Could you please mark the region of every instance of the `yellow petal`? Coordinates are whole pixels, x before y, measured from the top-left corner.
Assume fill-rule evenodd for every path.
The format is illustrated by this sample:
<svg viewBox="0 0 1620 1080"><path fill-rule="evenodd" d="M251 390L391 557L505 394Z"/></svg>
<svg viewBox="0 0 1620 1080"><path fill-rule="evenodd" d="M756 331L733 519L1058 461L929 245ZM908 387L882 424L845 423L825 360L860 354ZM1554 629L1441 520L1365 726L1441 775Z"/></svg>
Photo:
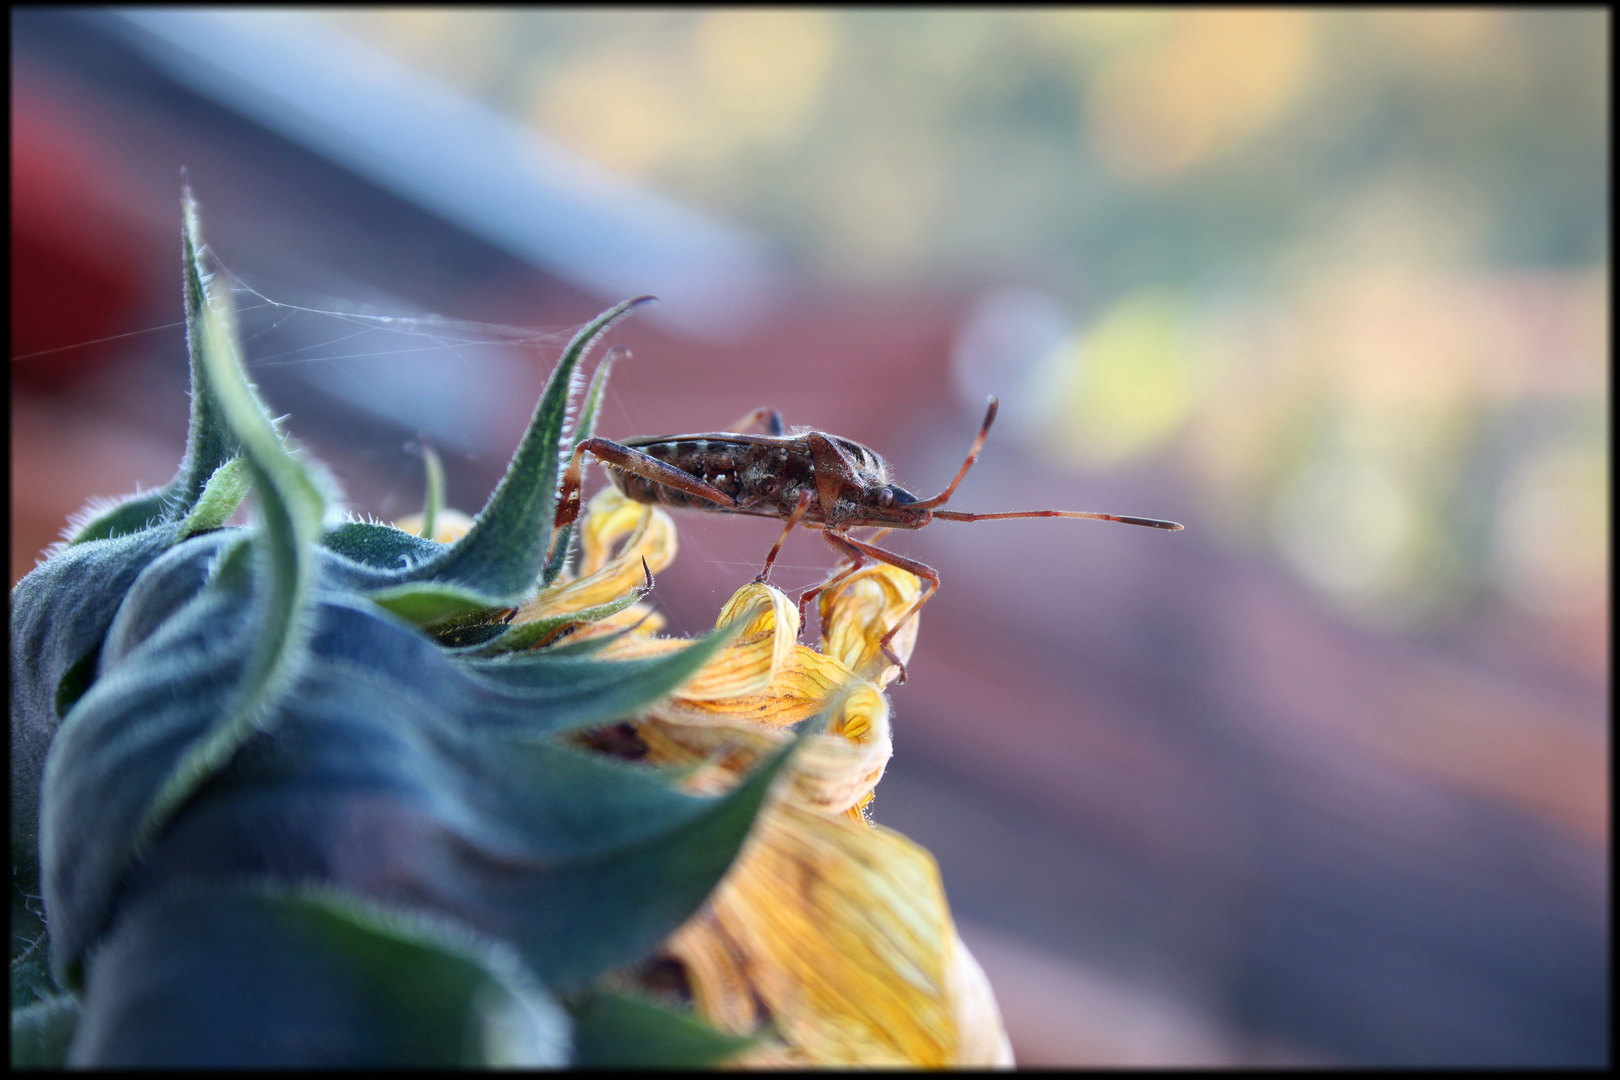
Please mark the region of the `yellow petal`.
<svg viewBox="0 0 1620 1080"><path fill-rule="evenodd" d="M743 626L737 638L717 658L681 687L678 694L682 699L695 702L714 701L761 693L772 687L774 676L783 669L795 651L799 625L796 604L779 590L766 584L752 583L738 590L723 608L716 622L717 628L739 623Z"/></svg>
<svg viewBox="0 0 1620 1080"><path fill-rule="evenodd" d="M678 548L675 527L667 513L649 505L634 503L610 486L591 500L588 514L580 528L582 540L580 575L577 580L557 582L520 608L514 621L520 623L556 617L609 602L644 584L643 558L651 572L658 573L672 562ZM622 548L610 557L614 544L623 539Z"/></svg>
<svg viewBox="0 0 1620 1080"><path fill-rule="evenodd" d="M853 680L831 710L826 731L809 735L786 767L787 781L779 795L803 808L827 815L841 815L867 804L893 753L887 700L872 684ZM653 709L635 724L651 763L681 768L705 767L687 778L686 787L694 793L710 794L728 790L792 737L785 729L766 726L746 716L701 710L676 699ZM812 708L815 713L825 708L825 702Z"/></svg>
<svg viewBox="0 0 1620 1080"><path fill-rule="evenodd" d="M762 665L758 643L753 651L723 652L693 683L676 691L670 700L655 707L652 714L672 722L700 724L721 719L741 719L773 727L788 727L820 712L831 697L855 678L846 667L806 646L795 645L784 664L759 692L748 692L755 684Z"/></svg>
<svg viewBox="0 0 1620 1080"><path fill-rule="evenodd" d="M441 508L436 515L434 533L431 539L442 544L454 543L469 531L474 520L464 513L450 508ZM393 523L393 527L414 535L419 535L423 520L423 514L417 513L404 517Z"/></svg>
<svg viewBox="0 0 1620 1080"><path fill-rule="evenodd" d="M655 507L630 500L610 485L590 500L583 522L576 526L581 542L579 575L583 578L598 572L608 563L615 544L626 536L648 527L649 519L658 521L655 531L668 535L657 537L661 542L638 554L646 555L651 569L656 573L668 566L675 554L675 533L674 524L667 513ZM619 559L626 557L626 552L620 551Z"/></svg>
<svg viewBox="0 0 1620 1080"><path fill-rule="evenodd" d="M887 701L874 685L861 681L850 686L830 719L826 733L809 736L788 765L789 789L784 796L800 806L828 815L841 815L867 804L893 753Z"/></svg>
<svg viewBox="0 0 1620 1080"><path fill-rule="evenodd" d="M963 957L932 856L900 834L776 803L764 811L744 852L710 900L703 915L687 923L669 942L670 951L685 963L700 1013L733 1031L752 1017L743 993L758 997L783 1040L811 1065L940 1066L999 1062L981 1048L1001 1026L993 1001L962 977Z"/></svg>
<svg viewBox="0 0 1620 1080"><path fill-rule="evenodd" d="M777 693L777 683L796 685L808 678L817 698L796 720L815 713L829 691L851 678L839 665L829 669L824 657L795 643L799 623L795 603L773 586L751 583L734 593L717 618L717 627L738 625L737 637L675 691L677 699L700 714L715 712L728 715L738 711L737 703ZM603 650L604 658L627 659L659 656L691 645L688 639L624 637ZM794 664L800 649L811 658L807 663ZM812 670L808 676L799 670L805 666Z"/></svg>
<svg viewBox="0 0 1620 1080"><path fill-rule="evenodd" d="M861 569L835 589L826 590L818 596L818 609L821 619L823 652L844 662L854 673L883 687L897 675L899 669L882 654L879 642L919 597L923 581L906 570L884 564L876 564ZM918 619L910 618L895 635L889 646L900 659L908 661L916 641Z"/></svg>
<svg viewBox="0 0 1620 1080"><path fill-rule="evenodd" d="M1012 1048L989 980L953 927L951 956L947 970L948 992L954 1007L957 1036L957 1051L955 1065L965 1066L1011 1068L1015 1066Z"/></svg>

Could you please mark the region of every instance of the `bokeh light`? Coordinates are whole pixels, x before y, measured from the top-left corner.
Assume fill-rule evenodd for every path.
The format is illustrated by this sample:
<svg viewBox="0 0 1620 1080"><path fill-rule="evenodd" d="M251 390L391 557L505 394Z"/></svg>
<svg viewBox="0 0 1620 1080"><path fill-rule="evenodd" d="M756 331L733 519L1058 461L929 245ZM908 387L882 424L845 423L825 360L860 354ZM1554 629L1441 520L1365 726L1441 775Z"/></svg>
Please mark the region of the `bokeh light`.
<svg viewBox="0 0 1620 1080"><path fill-rule="evenodd" d="M1070 324L1063 341L1021 361L1029 409L1006 378L996 383L1026 441L1080 470L1106 470L1153 454L1179 456L1200 480L1207 515L1236 540L1269 544L1279 562L1347 611L1401 618L1457 612L1484 589L1543 616L1605 590L1601 514L1568 509L1574 481L1536 478L1593 472L1607 453L1598 413L1608 343L1602 17L1595 11L1551 18L1510 10L862 12L740 9L682 13L339 12L328 17L454 80L599 162L761 228L818 268L855 281L1036 272ZM1588 431L1545 466L1540 443L1513 433L1525 408L1586 414ZM1536 532L1524 514L1561 523Z"/></svg>

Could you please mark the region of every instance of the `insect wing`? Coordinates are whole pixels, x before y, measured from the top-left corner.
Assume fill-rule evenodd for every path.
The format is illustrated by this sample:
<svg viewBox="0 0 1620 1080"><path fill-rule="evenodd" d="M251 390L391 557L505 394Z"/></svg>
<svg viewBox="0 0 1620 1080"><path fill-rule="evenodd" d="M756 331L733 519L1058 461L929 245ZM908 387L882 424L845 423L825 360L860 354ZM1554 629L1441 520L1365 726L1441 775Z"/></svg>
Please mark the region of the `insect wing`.
<svg viewBox="0 0 1620 1080"><path fill-rule="evenodd" d="M803 436L776 436L754 435L724 432L710 432L652 437L639 437L620 440L622 445L639 448L661 443L676 443L701 442L741 445L763 445L805 450L807 446Z"/></svg>

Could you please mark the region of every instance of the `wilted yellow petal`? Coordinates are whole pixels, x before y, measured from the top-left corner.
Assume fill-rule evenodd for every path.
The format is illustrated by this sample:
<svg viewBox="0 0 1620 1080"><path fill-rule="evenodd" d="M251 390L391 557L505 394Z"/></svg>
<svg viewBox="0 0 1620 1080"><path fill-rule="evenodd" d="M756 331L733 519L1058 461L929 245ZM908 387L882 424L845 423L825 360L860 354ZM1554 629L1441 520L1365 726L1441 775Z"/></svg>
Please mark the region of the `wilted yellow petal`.
<svg viewBox="0 0 1620 1080"><path fill-rule="evenodd" d="M677 695L688 702L714 701L761 693L773 686L773 676L783 668L795 650L799 624L796 606L782 591L766 584L752 583L737 591L721 611L716 623L717 627L740 623L742 627L737 638L720 655L680 688Z"/></svg>
<svg viewBox="0 0 1620 1080"><path fill-rule="evenodd" d="M464 513L450 508L441 508L436 515L434 532L431 539L442 544L453 543L463 537L470 529L474 520ZM393 527L414 535L419 535L423 521L423 514L417 513L404 517L393 523Z"/></svg>
<svg viewBox="0 0 1620 1080"><path fill-rule="evenodd" d="M583 521L576 525L581 544L579 577L587 577L603 569L608 563L615 544L625 537L647 527L648 519L661 519L660 531L668 534L662 543L637 554L647 556L650 568L656 573L668 566L676 553L674 524L667 513L655 507L628 499L612 486L604 489L590 500ZM620 551L618 558L625 558L626 552Z"/></svg>
<svg viewBox="0 0 1620 1080"><path fill-rule="evenodd" d="M788 727L820 712L831 697L855 678L842 664L804 646L796 644L784 664L761 692L721 696L727 688L745 688L759 666L758 653L739 653L736 673L731 675L726 656L717 657L712 672L708 667L693 681L703 683L701 699L690 697L686 686L676 691L671 699L654 707L651 714L672 722L699 724L720 719L740 719L774 727Z"/></svg>
<svg viewBox="0 0 1620 1080"><path fill-rule="evenodd" d="M760 583L740 588L722 609L716 626L735 626L736 637L675 692L634 720L649 763L685 770L680 783L688 792L716 794L730 790L793 737L791 726L825 712L827 727L803 739L742 855L702 911L672 937L667 947L684 964L698 1009L712 1024L737 1033L773 1032L732 1063L744 1066L1010 1066L1011 1053L989 984L955 932L932 856L903 836L868 824L863 811L892 754L889 706L879 687L898 673L877 644L920 595L921 582L905 571L879 564L857 574L821 600L824 650L799 645L797 605L779 590ZM608 600L640 583L639 557L673 556L674 533L653 509L604 491L583 525L582 579L560 584L524 612L564 613ZM655 637L646 629L614 639L598 655L614 659L661 656L691 646L687 639ZM630 627L648 609L639 604L576 631L582 637ZM896 654L909 658L917 630L913 619L891 642Z"/></svg>
<svg viewBox="0 0 1620 1080"><path fill-rule="evenodd" d="M750 987L746 957L739 946L728 937L711 910L706 908L681 928L672 946L686 968L695 1003L701 1015L715 1027L736 1035L748 1035L760 1027L767 1018L760 1010Z"/></svg>
<svg viewBox="0 0 1620 1080"><path fill-rule="evenodd" d="M782 1038L812 1065L936 1066L1005 1063L979 1047L1001 1028L992 998L977 995L962 958L934 860L926 851L897 833L776 803L763 812L746 849L708 903L705 914L685 924L668 946L686 965L697 1005L704 1016L733 1030L748 1019L750 1006L738 999L744 992L758 997ZM964 1011L973 1026L966 1042L958 1030Z"/></svg>
<svg viewBox="0 0 1620 1080"><path fill-rule="evenodd" d="M821 618L823 652L844 662L854 673L882 687L898 675L899 668L883 656L879 642L918 598L923 581L908 571L885 564L876 564L861 569L835 589L826 590L818 596L818 609ZM918 620L912 617L895 635L889 646L900 659L908 661L916 641Z"/></svg>
<svg viewBox="0 0 1620 1080"><path fill-rule="evenodd" d="M868 802L893 752L887 701L871 684L853 680L831 710L826 731L808 735L786 768L788 780L780 795L797 805L829 816L843 814ZM635 723L652 763L677 767L706 766L710 770L687 778L687 788L697 794L728 790L792 737L785 729L766 726L744 716L686 706L677 700L655 708ZM810 715L827 707L824 700Z"/></svg>
<svg viewBox="0 0 1620 1080"><path fill-rule="evenodd" d="M752 583L737 591L721 611L716 627L738 626L737 637L674 692L672 708L689 712L694 719L741 716L777 727L790 724L818 712L830 694L853 678L843 666L797 643L798 618L795 602L770 585ZM629 659L666 655L692 644L686 639L626 637L604 648L604 658Z"/></svg>
<svg viewBox="0 0 1620 1080"><path fill-rule="evenodd" d="M1012 1068L1015 1064L1012 1048L988 979L953 927L951 956L947 970L948 992L954 1006L957 1035L957 1056L953 1065Z"/></svg>
<svg viewBox="0 0 1620 1080"><path fill-rule="evenodd" d="M887 701L874 685L859 681L850 688L829 720L827 733L810 736L794 755L788 767L790 788L785 796L795 803L826 815L840 815L864 805L869 800L893 753Z"/></svg>
<svg viewBox="0 0 1620 1080"><path fill-rule="evenodd" d="M556 617L609 602L644 584L643 558L651 572L658 573L672 562L677 549L676 529L668 514L657 508L629 500L610 486L591 500L588 514L580 527L582 542L580 577L576 580L556 583L520 608L514 621L520 623ZM622 548L610 557L614 544L623 539Z"/></svg>

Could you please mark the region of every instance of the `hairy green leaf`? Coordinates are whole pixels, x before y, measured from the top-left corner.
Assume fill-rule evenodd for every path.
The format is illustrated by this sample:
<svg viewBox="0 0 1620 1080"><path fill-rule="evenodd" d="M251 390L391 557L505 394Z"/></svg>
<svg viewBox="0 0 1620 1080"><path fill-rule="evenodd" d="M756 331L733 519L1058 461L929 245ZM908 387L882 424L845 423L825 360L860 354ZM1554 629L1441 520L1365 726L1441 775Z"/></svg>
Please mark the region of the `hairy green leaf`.
<svg viewBox="0 0 1620 1080"><path fill-rule="evenodd" d="M440 920L399 914L323 889L195 885L154 895L126 912L93 962L93 976L69 1062L76 1067L378 1067L559 1066L569 1059L569 1019L508 949Z"/></svg>
<svg viewBox="0 0 1620 1080"><path fill-rule="evenodd" d="M704 1068L718 1065L754 1044L755 1037L741 1037L717 1030L690 1013L677 1011L640 996L598 990L586 993L569 1005L574 1021L574 1066L585 1068Z"/></svg>
<svg viewBox="0 0 1620 1080"><path fill-rule="evenodd" d="M438 555L445 546L389 526L367 522L349 522L325 534L321 542L325 548L367 568L384 571L398 572ZM395 575L356 576L356 581L379 587L398 582Z"/></svg>
<svg viewBox="0 0 1620 1080"><path fill-rule="evenodd" d="M179 533L180 538L223 527L251 490L251 476L244 459L237 457L225 462L212 474L196 503L180 524Z"/></svg>
<svg viewBox="0 0 1620 1080"><path fill-rule="evenodd" d="M481 650L481 655L487 656L530 649L561 628L574 624L595 622L623 611L647 595L648 589L638 589L614 601L546 619L538 619L512 626Z"/></svg>
<svg viewBox="0 0 1620 1080"><path fill-rule="evenodd" d="M10 1063L14 1069L62 1068L65 1064L70 1043L75 1033L81 1014L79 1000L72 994L58 994L34 1002L12 1011Z"/></svg>
<svg viewBox="0 0 1620 1080"><path fill-rule="evenodd" d="M501 610L499 605L489 597L479 595L453 585L430 581L407 583L369 592L366 597L385 609L416 625L430 628L459 621L484 613L492 617Z"/></svg>
<svg viewBox="0 0 1620 1080"><path fill-rule="evenodd" d="M168 488L144 494L137 494L117 501L111 506L97 510L98 501L71 518L70 522L83 520L68 542L68 546L137 533L169 520L172 507Z"/></svg>
<svg viewBox="0 0 1620 1080"><path fill-rule="evenodd" d="M187 749L143 817L142 842L152 836L198 784L219 769L292 682L301 658L315 574L315 545L321 533L325 502L319 487L288 451L244 372L227 295L214 288L197 314L202 368L225 423L238 440L258 494L263 523L255 535L264 569L256 588L256 632L227 716Z"/></svg>

